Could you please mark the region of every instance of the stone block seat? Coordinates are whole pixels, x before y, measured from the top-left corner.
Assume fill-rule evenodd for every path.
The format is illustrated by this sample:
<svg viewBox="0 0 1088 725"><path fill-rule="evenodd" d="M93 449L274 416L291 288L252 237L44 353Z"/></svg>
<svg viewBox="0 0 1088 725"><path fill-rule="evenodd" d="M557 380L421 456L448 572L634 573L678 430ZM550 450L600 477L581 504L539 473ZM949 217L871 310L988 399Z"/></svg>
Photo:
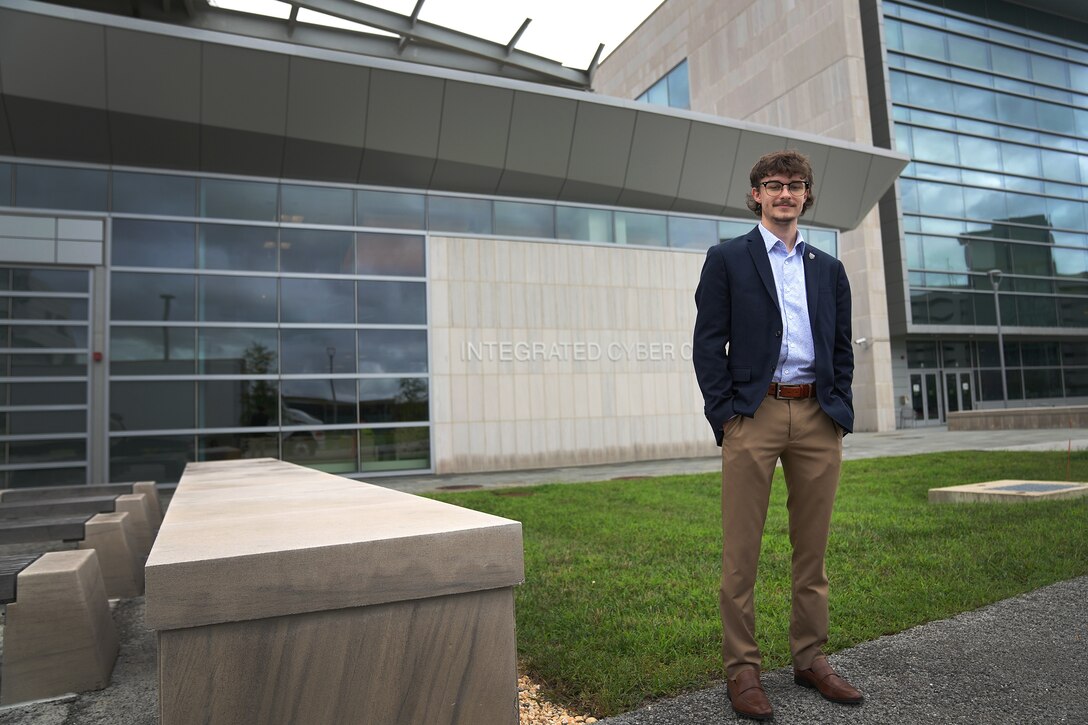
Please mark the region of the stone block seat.
<svg viewBox="0 0 1088 725"><path fill-rule="evenodd" d="M0 671L0 704L5 705L101 688L108 684L119 647L118 635L111 615L97 556L94 550L71 550L45 553L37 557L0 557L0 586L5 592L10 585L10 598L5 600L4 650Z"/></svg>
<svg viewBox="0 0 1088 725"><path fill-rule="evenodd" d="M157 531L162 521L162 507L155 482L151 481L104 483L81 485L30 487L0 489L0 502L27 502L61 498L88 497L137 493L144 493L148 495L148 518L153 530Z"/></svg>
<svg viewBox="0 0 1088 725"><path fill-rule="evenodd" d="M127 512L117 512L6 519L0 519L0 544L17 544L53 542L75 542L78 550L96 550L106 593L111 598L135 597L143 594L145 557L137 551L138 536L135 519Z"/></svg>
<svg viewBox="0 0 1088 725"><path fill-rule="evenodd" d="M270 459L190 462L176 489L147 564L145 622L157 635L160 724L190 723L397 723L517 725L518 718L513 586L523 580L521 523Z"/></svg>

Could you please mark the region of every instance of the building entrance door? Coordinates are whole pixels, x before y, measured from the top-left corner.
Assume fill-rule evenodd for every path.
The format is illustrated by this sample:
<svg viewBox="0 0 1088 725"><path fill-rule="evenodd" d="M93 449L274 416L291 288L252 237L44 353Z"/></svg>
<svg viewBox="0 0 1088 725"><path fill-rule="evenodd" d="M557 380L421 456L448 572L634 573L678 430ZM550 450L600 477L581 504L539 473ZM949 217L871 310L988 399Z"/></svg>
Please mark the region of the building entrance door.
<svg viewBox="0 0 1088 725"><path fill-rule="evenodd" d="M910 375L911 385L911 401L916 422L922 424L935 425L940 423L943 418L940 402L940 389L938 383L938 374L934 371L924 373L914 373Z"/></svg>
<svg viewBox="0 0 1088 725"><path fill-rule="evenodd" d="M946 413L962 411L969 411L973 409L973 387L970 373L963 371L945 373L945 393Z"/></svg>

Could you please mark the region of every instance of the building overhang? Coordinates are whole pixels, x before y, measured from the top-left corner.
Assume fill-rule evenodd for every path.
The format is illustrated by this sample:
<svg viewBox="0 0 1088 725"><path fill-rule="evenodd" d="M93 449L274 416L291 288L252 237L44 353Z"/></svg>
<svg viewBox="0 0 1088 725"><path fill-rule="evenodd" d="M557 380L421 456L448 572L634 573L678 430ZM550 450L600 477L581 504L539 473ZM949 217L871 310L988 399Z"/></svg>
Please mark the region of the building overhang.
<svg viewBox="0 0 1088 725"><path fill-rule="evenodd" d="M545 85L275 40L95 12L28 0L0 0L0 155L17 157L486 194L728 216L746 216L747 172L760 154L795 147L813 159L817 201L805 222L843 229L855 228L895 180L910 159L890 150Z"/></svg>

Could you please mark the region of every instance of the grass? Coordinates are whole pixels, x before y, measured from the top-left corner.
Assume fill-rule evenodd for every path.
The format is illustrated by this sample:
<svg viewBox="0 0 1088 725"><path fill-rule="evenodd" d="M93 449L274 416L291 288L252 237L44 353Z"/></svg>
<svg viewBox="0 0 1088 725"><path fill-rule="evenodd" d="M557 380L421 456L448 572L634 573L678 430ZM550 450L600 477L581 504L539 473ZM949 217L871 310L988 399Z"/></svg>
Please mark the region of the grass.
<svg viewBox="0 0 1088 725"><path fill-rule="evenodd" d="M516 590L518 653L522 666L560 702L600 717L627 711L648 700L707 686L721 677L717 592L720 578L720 483L718 474L709 474L434 495L438 499L523 522L526 582ZM844 462L828 555L831 619L829 652L997 601L1047 584L1088 573L1088 499L1021 504L929 505L928 488L1008 478L1066 480L1066 453L956 452ZM757 630L767 670L788 664L789 548L781 471L776 476L763 543L757 589ZM1088 481L1088 453L1073 453L1070 479Z"/></svg>

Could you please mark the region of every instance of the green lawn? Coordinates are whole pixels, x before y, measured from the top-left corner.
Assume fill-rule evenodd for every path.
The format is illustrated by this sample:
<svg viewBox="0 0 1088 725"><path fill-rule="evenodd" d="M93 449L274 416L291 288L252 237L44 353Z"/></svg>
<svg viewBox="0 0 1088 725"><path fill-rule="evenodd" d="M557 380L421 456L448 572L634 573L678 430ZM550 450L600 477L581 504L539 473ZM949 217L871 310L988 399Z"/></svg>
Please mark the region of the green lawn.
<svg viewBox="0 0 1088 725"><path fill-rule="evenodd" d="M560 702L601 717L629 710L648 700L702 687L720 678L720 624L716 605L720 571L720 482L717 474L580 484L565 484L435 495L438 499L523 522L526 581L516 592L518 654L523 667ZM929 505L928 488L1007 478L1066 480L1066 453L958 452L844 462L827 561L831 590L830 652L1088 572L1088 499L1026 504ZM784 482L777 473L765 534L757 590L757 627L766 670L788 664L789 556ZM1088 481L1088 453L1073 453L1070 479Z"/></svg>

